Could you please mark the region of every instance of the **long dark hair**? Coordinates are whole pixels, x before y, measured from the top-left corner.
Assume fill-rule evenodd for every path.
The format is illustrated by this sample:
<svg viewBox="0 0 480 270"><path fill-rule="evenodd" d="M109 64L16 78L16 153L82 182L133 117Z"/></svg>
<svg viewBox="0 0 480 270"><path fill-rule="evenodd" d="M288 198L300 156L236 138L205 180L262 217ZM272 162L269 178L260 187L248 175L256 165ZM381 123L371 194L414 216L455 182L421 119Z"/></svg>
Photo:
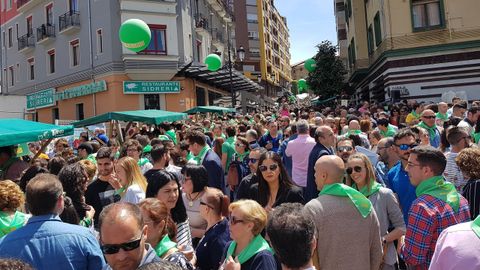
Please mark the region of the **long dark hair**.
<svg viewBox="0 0 480 270"><path fill-rule="evenodd" d="M256 174L258 178L258 203L264 207L268 204L268 201L270 196L270 192L269 187L260 170L260 166L263 165L263 162L268 159L272 159L278 166L280 171L279 180L279 189L277 195L277 199L280 194L282 194L295 185L290 178L286 170L280 156L276 152L269 151L263 154L262 154L259 160L258 166Z"/></svg>
<svg viewBox="0 0 480 270"><path fill-rule="evenodd" d="M178 224L186 221L188 217L187 214L186 209L183 202L182 196L182 192L180 188L180 184L178 179L175 174L168 172L164 170L159 170L161 171L156 172L154 177L148 183L146 190L146 198L156 198L158 193L160 189L171 181L176 181L178 188L178 198L175 207L171 211L171 216L174 222Z"/></svg>
<svg viewBox="0 0 480 270"><path fill-rule="evenodd" d="M74 163L66 166L61 169L58 175L60 181L66 194L71 200L80 220L84 218L86 214L86 211L90 210L90 206L85 203L83 198L84 196L84 187L88 181L85 168L79 163Z"/></svg>

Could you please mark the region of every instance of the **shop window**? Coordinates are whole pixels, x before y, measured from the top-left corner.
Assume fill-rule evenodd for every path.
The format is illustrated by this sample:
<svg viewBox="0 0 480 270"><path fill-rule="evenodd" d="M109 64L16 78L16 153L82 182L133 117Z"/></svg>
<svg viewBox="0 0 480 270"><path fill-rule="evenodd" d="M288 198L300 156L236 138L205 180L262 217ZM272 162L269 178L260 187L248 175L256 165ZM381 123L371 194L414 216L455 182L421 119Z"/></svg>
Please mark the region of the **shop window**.
<svg viewBox="0 0 480 270"><path fill-rule="evenodd" d="M200 87L196 87L196 106L205 106L206 104L205 93L205 89Z"/></svg>
<svg viewBox="0 0 480 270"><path fill-rule="evenodd" d="M78 104L76 104L76 116L77 120L83 120L84 118L84 104L82 103Z"/></svg>
<svg viewBox="0 0 480 270"><path fill-rule="evenodd" d="M52 123L56 124L55 123L55 120L59 120L60 119L59 116L59 109L57 108L53 108L52 111Z"/></svg>
<svg viewBox="0 0 480 270"><path fill-rule="evenodd" d="M160 110L160 95L158 94L145 94L144 97L144 101L145 109L148 110L152 109L156 110Z"/></svg>

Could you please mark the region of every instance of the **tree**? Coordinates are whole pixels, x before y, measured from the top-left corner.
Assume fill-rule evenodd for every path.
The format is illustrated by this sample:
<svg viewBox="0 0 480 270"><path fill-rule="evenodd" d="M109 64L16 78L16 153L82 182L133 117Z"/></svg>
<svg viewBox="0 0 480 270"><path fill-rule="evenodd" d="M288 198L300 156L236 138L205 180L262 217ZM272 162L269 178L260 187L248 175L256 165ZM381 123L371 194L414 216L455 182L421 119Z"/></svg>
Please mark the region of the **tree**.
<svg viewBox="0 0 480 270"><path fill-rule="evenodd" d="M295 80L293 80L291 84L291 92L295 95L299 94L298 91L298 82Z"/></svg>
<svg viewBox="0 0 480 270"><path fill-rule="evenodd" d="M340 95L345 85L345 76L347 72L341 60L336 56L337 48L329 41L323 41L321 44L317 45L318 51L314 58L316 63L316 67L314 71L309 73L307 80L310 89L317 95L321 96L323 99Z"/></svg>

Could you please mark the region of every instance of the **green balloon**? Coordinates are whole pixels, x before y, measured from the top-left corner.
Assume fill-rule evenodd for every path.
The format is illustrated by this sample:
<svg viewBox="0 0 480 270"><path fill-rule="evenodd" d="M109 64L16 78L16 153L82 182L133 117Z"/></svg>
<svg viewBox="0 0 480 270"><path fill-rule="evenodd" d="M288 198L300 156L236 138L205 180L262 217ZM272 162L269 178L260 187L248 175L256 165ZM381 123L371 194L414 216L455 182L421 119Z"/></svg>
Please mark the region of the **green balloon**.
<svg viewBox="0 0 480 270"><path fill-rule="evenodd" d="M304 63L304 66L307 71L312 72L316 69L316 61L314 59L310 58L311 59L307 59Z"/></svg>
<svg viewBox="0 0 480 270"><path fill-rule="evenodd" d="M307 83L305 79L302 79L298 80L298 87L301 91L302 90L307 88Z"/></svg>
<svg viewBox="0 0 480 270"><path fill-rule="evenodd" d="M216 54L210 54L205 58L204 63L207 65L207 69L210 71L216 71L221 68L222 62L220 56L219 56Z"/></svg>
<svg viewBox="0 0 480 270"><path fill-rule="evenodd" d="M120 40L125 47L130 50L135 52L139 52L143 50L149 46L151 39L151 32L149 27L144 21L137 19L129 19L122 24L119 30L119 34Z"/></svg>

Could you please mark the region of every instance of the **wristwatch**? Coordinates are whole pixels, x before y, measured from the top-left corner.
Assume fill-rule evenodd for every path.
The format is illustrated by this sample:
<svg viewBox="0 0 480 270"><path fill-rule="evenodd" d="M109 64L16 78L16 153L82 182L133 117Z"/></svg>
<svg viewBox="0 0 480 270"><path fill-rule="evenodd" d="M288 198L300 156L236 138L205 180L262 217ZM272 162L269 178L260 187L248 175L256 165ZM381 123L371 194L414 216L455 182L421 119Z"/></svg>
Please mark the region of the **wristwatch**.
<svg viewBox="0 0 480 270"><path fill-rule="evenodd" d="M386 237L382 237L382 243L385 244L387 243L386 239L384 238Z"/></svg>

